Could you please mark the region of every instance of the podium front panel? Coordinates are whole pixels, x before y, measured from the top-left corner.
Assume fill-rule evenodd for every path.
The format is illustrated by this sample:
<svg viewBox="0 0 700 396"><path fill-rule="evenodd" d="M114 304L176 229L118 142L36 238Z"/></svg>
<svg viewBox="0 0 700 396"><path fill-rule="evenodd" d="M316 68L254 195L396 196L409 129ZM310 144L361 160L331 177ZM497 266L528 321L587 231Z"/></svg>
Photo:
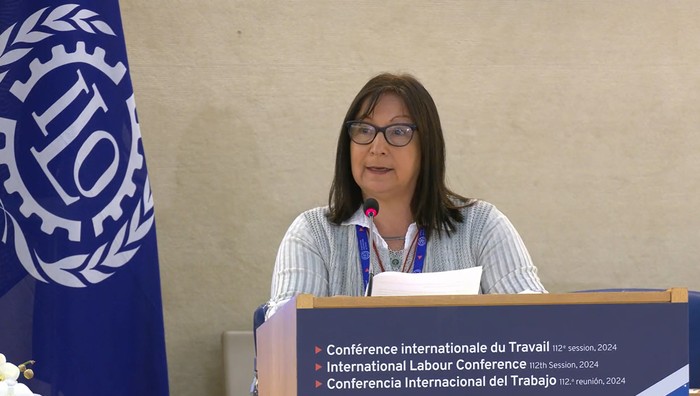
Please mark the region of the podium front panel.
<svg viewBox="0 0 700 396"><path fill-rule="evenodd" d="M601 304L559 305L348 308L297 309L297 394L311 396L338 395L545 395L651 395L688 394L688 303L643 303L639 304Z"/></svg>

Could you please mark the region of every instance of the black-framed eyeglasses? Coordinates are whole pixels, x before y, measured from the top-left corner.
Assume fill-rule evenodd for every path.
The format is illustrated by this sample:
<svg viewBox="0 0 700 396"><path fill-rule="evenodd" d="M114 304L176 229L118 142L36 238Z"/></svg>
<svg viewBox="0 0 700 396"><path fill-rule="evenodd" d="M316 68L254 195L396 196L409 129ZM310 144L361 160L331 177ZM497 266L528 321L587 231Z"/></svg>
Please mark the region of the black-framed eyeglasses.
<svg viewBox="0 0 700 396"><path fill-rule="evenodd" d="M380 127L374 125L363 121L348 121L346 124L350 138L355 144L366 145L372 143L376 137L377 133L382 132L386 140L390 145L398 147L406 146L411 140L417 128L416 124L402 123L398 123Z"/></svg>

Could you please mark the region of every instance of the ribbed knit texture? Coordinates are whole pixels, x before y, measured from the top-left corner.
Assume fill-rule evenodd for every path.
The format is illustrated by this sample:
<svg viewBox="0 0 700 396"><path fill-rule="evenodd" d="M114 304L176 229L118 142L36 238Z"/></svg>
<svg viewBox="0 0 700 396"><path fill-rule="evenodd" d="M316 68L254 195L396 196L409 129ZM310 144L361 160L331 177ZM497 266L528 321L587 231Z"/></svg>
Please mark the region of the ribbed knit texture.
<svg viewBox="0 0 700 396"><path fill-rule="evenodd" d="M305 212L298 216L289 228L279 247L272 282L269 316L275 312L277 307L296 295L304 293L322 297L338 295L359 296L364 294L355 224L369 227L369 221L359 209L349 220L340 225L331 224L326 217L328 207L319 207ZM464 220L450 236L434 233L428 243L423 272L434 272L483 266L480 293L516 293L524 291L545 292L537 275L537 271L521 238L507 217L489 203L480 201L473 205L462 209ZM387 272L391 270L388 247L385 241L375 233L374 238L381 259ZM408 229L404 254L414 254L408 248L418 229L413 223ZM380 268L372 252L372 273L380 273ZM409 256L409 264L413 258Z"/></svg>

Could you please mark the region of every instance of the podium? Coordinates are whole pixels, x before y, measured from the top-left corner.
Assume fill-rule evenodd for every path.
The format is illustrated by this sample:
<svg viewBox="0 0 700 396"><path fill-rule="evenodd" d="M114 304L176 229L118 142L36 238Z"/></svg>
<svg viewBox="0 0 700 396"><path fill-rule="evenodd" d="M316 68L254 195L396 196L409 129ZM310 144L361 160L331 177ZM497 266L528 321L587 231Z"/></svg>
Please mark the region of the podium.
<svg viewBox="0 0 700 396"><path fill-rule="evenodd" d="M405 395L616 395L688 395L688 294L686 289L671 289L666 291L652 292L393 297L318 297L299 295L282 307L257 330L259 390L261 396Z"/></svg>

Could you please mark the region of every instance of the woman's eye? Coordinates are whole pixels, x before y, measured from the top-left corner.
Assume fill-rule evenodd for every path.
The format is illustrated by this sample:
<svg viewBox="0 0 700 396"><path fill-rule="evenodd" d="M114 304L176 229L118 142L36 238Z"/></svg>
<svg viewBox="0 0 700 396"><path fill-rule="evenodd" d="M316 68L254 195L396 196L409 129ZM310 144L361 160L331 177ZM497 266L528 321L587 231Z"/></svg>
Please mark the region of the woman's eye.
<svg viewBox="0 0 700 396"><path fill-rule="evenodd" d="M391 134L397 136L404 136L409 133L410 133L408 129L409 128L404 128L396 127L398 128L394 128L391 130Z"/></svg>

